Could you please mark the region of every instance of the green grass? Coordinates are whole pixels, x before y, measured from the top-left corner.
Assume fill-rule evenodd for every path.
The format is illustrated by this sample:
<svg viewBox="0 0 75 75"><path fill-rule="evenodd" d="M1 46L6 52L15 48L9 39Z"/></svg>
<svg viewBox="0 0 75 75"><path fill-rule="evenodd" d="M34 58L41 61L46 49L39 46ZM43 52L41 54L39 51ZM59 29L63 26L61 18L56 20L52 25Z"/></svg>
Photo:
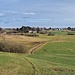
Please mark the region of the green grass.
<svg viewBox="0 0 75 75"><path fill-rule="evenodd" d="M0 75L31 75L33 71L32 65L25 59L23 57L21 54L17 54L5 53L0 52Z"/></svg>
<svg viewBox="0 0 75 75"><path fill-rule="evenodd" d="M39 69L39 75L75 75L75 41L74 43L75 39L74 37L75 37L75 36L68 36L63 37L59 36L58 39L58 41L48 41L48 42L45 46L38 50L33 54L32 55L28 55L28 56L31 60L32 61L36 64ZM61 42L59 38L61 38L63 42ZM57 39L56 37L55 39Z"/></svg>
<svg viewBox="0 0 75 75"><path fill-rule="evenodd" d="M38 54L42 54L46 55L47 53L47 55L56 54L67 54L71 55L75 54L75 43L71 42L52 42L54 43L49 43L47 44L35 53Z"/></svg>
<svg viewBox="0 0 75 75"><path fill-rule="evenodd" d="M68 32L66 31L60 31L57 30L53 31L49 31L56 35L67 35Z"/></svg>
<svg viewBox="0 0 75 75"><path fill-rule="evenodd" d="M39 75L74 75L75 73L75 67L70 65L59 63L53 62L49 60L46 60L34 58L27 58L29 59L37 66L38 74ZM42 58L44 58L43 56Z"/></svg>

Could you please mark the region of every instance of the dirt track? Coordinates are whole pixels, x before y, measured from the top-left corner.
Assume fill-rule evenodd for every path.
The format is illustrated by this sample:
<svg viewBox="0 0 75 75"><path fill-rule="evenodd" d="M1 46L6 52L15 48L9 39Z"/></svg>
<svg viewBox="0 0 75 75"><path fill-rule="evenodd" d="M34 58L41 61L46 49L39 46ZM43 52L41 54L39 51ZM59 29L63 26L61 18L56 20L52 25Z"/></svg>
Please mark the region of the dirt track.
<svg viewBox="0 0 75 75"><path fill-rule="evenodd" d="M41 43L32 48L28 51L28 54L32 54L35 50L43 46L46 42L41 42Z"/></svg>
<svg viewBox="0 0 75 75"><path fill-rule="evenodd" d="M38 75L38 71L36 69L35 65L29 60L25 57L23 57L24 59L28 61L31 65L33 69L33 73L30 75Z"/></svg>
<svg viewBox="0 0 75 75"><path fill-rule="evenodd" d="M28 54L30 54L34 53L35 50L41 47L45 44L47 43L45 42L41 42L41 43L32 48L28 51ZM30 60L25 57L22 57L29 62L32 66L33 70L33 73L30 75L38 75L38 72L35 66Z"/></svg>

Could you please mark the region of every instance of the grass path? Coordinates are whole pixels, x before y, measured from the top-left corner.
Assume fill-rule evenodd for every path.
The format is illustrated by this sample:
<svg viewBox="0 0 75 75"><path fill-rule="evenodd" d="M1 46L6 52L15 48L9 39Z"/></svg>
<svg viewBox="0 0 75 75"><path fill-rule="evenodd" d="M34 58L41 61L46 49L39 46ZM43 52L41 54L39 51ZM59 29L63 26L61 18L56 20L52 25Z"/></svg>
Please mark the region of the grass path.
<svg viewBox="0 0 75 75"><path fill-rule="evenodd" d="M30 75L38 75L38 72L34 64L29 60L25 57L22 57L29 62L32 66L33 70L33 73Z"/></svg>
<svg viewBox="0 0 75 75"><path fill-rule="evenodd" d="M34 53L36 50L40 48L46 44L46 42L41 42L41 43L37 45L29 50L28 51L27 53L30 54Z"/></svg>

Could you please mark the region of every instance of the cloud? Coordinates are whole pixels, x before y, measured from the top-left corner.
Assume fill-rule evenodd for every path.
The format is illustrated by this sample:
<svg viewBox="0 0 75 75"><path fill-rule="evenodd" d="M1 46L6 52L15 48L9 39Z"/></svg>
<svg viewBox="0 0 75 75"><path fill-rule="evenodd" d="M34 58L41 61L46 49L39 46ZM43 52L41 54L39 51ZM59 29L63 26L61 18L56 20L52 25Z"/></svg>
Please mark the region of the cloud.
<svg viewBox="0 0 75 75"><path fill-rule="evenodd" d="M1 17L5 15L4 13L0 13L0 17Z"/></svg>
<svg viewBox="0 0 75 75"><path fill-rule="evenodd" d="M12 21L23 21L25 19L12 19Z"/></svg>
<svg viewBox="0 0 75 75"><path fill-rule="evenodd" d="M35 13L33 12L26 12L14 11L5 11L6 14L17 15L19 15L17 14L24 16L22 15L26 16L31 15L35 15Z"/></svg>
<svg viewBox="0 0 75 75"><path fill-rule="evenodd" d="M32 19L30 20L30 19L26 21L33 22L51 22L51 19Z"/></svg>
<svg viewBox="0 0 75 75"><path fill-rule="evenodd" d="M25 15L35 15L35 13L34 12L31 12L27 13L22 13Z"/></svg>
<svg viewBox="0 0 75 75"><path fill-rule="evenodd" d="M5 23L6 24L11 23L7 21L3 23Z"/></svg>
<svg viewBox="0 0 75 75"><path fill-rule="evenodd" d="M64 21L75 21L75 18L65 18Z"/></svg>
<svg viewBox="0 0 75 75"><path fill-rule="evenodd" d="M20 14L20 12L18 11L6 11L7 14Z"/></svg>
<svg viewBox="0 0 75 75"><path fill-rule="evenodd" d="M17 19L12 19L13 23L14 21L18 22L22 21L27 22L51 22L53 20L49 19L27 19L19 18Z"/></svg>

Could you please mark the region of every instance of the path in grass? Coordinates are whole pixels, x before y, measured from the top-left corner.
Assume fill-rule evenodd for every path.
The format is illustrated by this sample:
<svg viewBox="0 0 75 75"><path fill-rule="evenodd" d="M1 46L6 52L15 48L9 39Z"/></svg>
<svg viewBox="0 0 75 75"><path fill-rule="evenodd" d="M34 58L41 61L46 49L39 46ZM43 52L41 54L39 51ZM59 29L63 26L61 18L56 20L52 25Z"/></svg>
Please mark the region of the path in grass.
<svg viewBox="0 0 75 75"><path fill-rule="evenodd" d="M46 44L46 42L39 42L41 43L37 45L29 50L28 51L27 53L30 54L34 53L36 50Z"/></svg>
<svg viewBox="0 0 75 75"><path fill-rule="evenodd" d="M32 66L33 69L33 73L30 75L38 75L38 71L36 69L35 65L29 60L25 57L22 57L29 62Z"/></svg>
<svg viewBox="0 0 75 75"><path fill-rule="evenodd" d="M0 52L0 75L38 75L38 73L36 69L35 64L34 64L22 54L6 53Z"/></svg>

